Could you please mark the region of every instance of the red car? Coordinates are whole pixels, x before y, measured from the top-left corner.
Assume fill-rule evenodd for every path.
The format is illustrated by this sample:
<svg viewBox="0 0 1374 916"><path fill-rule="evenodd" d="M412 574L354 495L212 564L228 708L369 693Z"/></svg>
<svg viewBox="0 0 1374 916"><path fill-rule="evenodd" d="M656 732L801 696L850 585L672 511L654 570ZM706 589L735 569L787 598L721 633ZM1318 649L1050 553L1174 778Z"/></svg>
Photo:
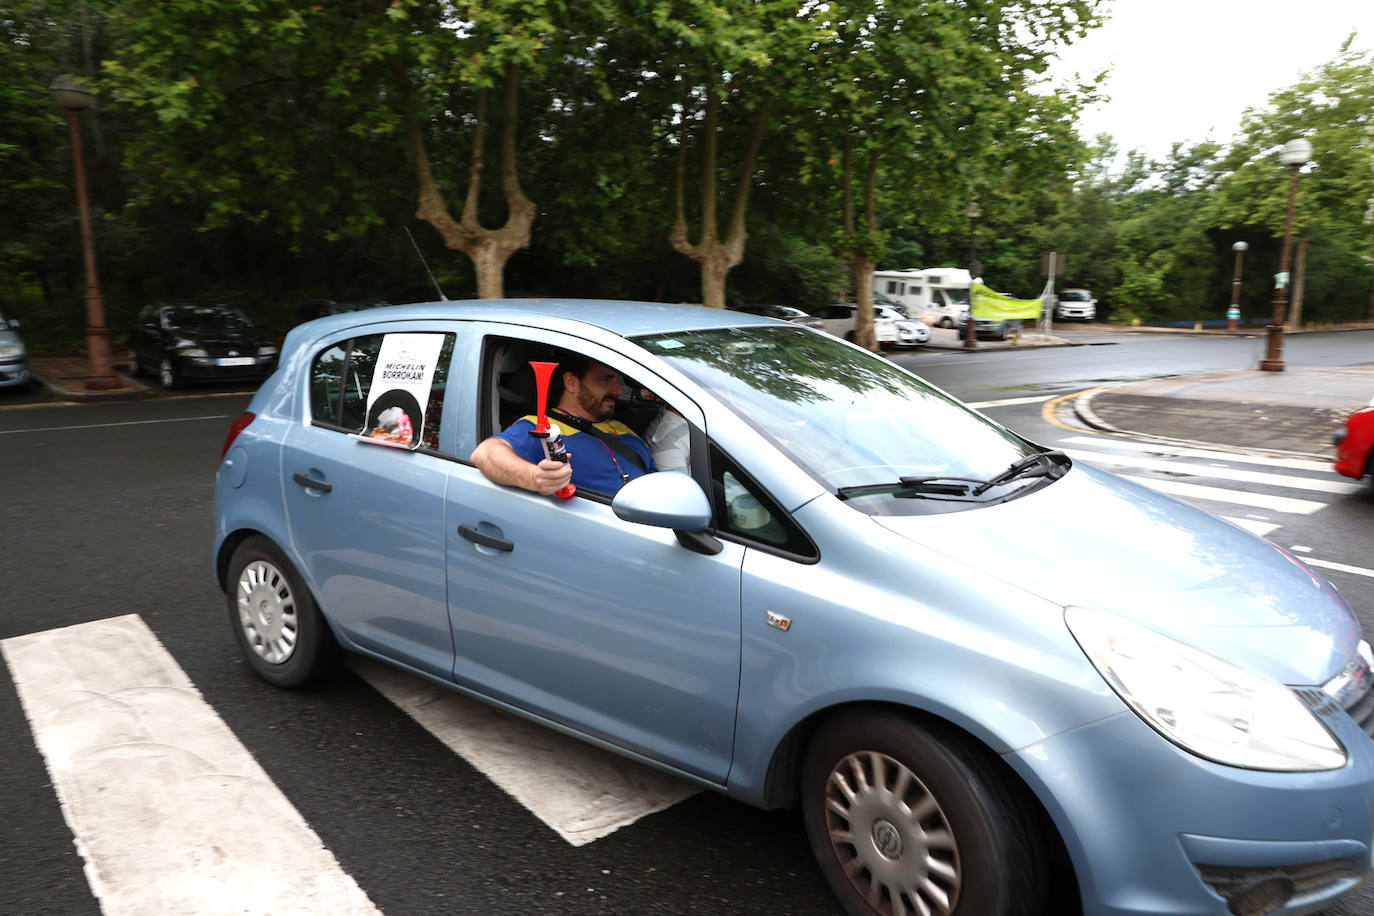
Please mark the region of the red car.
<svg viewBox="0 0 1374 916"><path fill-rule="evenodd" d="M1334 438L1336 449L1335 471L1343 475L1358 479L1367 475L1374 476L1374 400L1370 406L1360 409L1347 418L1344 427L1336 431Z"/></svg>

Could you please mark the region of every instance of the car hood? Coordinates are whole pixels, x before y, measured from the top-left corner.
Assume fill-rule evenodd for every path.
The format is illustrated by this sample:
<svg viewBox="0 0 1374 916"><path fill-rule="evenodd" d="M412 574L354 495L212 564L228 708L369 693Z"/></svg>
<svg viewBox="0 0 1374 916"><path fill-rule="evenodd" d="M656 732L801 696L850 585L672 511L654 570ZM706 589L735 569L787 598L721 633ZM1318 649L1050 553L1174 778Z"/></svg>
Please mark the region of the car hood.
<svg viewBox="0 0 1374 916"><path fill-rule="evenodd" d="M213 346L217 345L232 346L255 347L263 342L261 334L254 329L216 328L191 329L180 328L174 332L177 337L191 341L197 344Z"/></svg>
<svg viewBox="0 0 1374 916"><path fill-rule="evenodd" d="M21 344L22 340L19 334L7 328L0 328L0 345L7 346Z"/></svg>
<svg viewBox="0 0 1374 916"><path fill-rule="evenodd" d="M940 515L874 517L886 528L972 568L973 574L997 576L1057 604L1094 607L1127 617L1243 667L1289 685L1319 685L1330 679L1354 653L1361 635L1357 620L1336 590L1289 553L1229 523L1162 494L1078 462L1065 477L1026 496L999 505Z"/></svg>

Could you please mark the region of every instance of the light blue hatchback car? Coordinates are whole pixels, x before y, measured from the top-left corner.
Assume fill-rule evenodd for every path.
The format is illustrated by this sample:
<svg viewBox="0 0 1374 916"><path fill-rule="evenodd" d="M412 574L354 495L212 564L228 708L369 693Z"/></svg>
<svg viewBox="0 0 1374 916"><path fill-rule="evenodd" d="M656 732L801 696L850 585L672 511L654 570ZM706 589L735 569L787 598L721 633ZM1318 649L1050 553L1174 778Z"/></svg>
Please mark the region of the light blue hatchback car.
<svg viewBox="0 0 1374 916"><path fill-rule="evenodd" d="M760 807L799 805L820 868L850 914L1033 914L1067 898L1088 914L1301 914L1328 906L1369 878L1374 815L1371 653L1345 600L1297 558L1211 515L1027 441L889 362L823 332L750 314L647 303L515 300L386 307L317 319L290 330L277 368L230 431L216 479L214 569L246 659L266 681L292 688L320 675L339 648L371 656ZM481 440L537 409L530 361L563 361L581 355L618 371L626 391L650 391L656 399L626 398L618 419L639 431L665 403L689 424L689 469L643 474L612 495L584 489L565 500L491 483L468 458Z"/></svg>

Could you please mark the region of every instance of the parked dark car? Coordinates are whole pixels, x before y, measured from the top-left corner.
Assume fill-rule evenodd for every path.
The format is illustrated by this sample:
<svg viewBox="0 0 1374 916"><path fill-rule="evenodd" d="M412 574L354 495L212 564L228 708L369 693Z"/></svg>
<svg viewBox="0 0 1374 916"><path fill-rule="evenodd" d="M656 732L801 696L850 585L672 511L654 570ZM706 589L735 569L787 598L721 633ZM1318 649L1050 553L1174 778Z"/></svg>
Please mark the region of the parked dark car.
<svg viewBox="0 0 1374 916"><path fill-rule="evenodd" d="M1020 320L991 318L975 318L975 335L977 339L986 339L1005 340L1012 329L1019 326ZM956 327L961 337L966 333L967 312Z"/></svg>
<svg viewBox="0 0 1374 916"><path fill-rule="evenodd" d="M30 375L27 348L19 334L20 322L0 314L0 388L9 387L21 387L27 385L30 379Z"/></svg>
<svg viewBox="0 0 1374 916"><path fill-rule="evenodd" d="M386 301L376 300L339 301L328 299L318 299L305 302L296 309L293 325L325 316L389 305Z"/></svg>
<svg viewBox="0 0 1374 916"><path fill-rule="evenodd" d="M261 382L276 368L279 349L265 334L263 325L253 321L240 310L226 304L177 302L151 304L142 310L129 338L129 371L130 375L156 374L163 387L174 389L193 382L244 381Z"/></svg>

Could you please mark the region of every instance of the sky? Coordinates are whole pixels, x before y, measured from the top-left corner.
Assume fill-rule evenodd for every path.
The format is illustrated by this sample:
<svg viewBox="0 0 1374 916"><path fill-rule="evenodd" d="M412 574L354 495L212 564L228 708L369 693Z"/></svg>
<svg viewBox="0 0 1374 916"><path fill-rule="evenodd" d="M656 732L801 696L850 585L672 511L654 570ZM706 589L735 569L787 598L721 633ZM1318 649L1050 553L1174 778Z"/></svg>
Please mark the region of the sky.
<svg viewBox="0 0 1374 916"><path fill-rule="evenodd" d="M1065 50L1052 73L1058 77L1076 71L1084 76L1107 67L1113 68L1104 89L1110 101L1086 110L1079 122L1080 134L1089 141L1099 132L1111 133L1122 149L1142 149L1155 159L1166 157L1173 142L1194 143L1209 139L1224 144L1234 138L1245 109L1266 107L1270 93L1298 82L1301 74L1335 58L1350 31L1358 31L1353 48L1374 49L1374 0L1109 0L1104 6L1111 18L1105 24Z"/></svg>

